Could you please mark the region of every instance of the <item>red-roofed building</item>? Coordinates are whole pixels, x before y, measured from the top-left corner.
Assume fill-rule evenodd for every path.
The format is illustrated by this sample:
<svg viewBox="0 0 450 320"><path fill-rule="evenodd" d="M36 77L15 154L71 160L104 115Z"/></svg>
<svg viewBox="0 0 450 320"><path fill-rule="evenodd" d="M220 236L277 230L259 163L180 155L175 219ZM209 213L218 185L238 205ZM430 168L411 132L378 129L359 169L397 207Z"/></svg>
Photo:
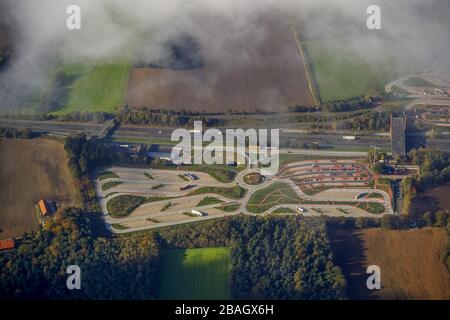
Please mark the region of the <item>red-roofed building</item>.
<svg viewBox="0 0 450 320"><path fill-rule="evenodd" d="M15 247L14 240L12 239L8 239L4 240L0 240L0 250L6 250L13 249Z"/></svg>
<svg viewBox="0 0 450 320"><path fill-rule="evenodd" d="M40 211L41 211L42 216L46 216L48 213L47 205L45 200L40 200L38 203Z"/></svg>
<svg viewBox="0 0 450 320"><path fill-rule="evenodd" d="M52 214L56 211L56 207L54 203L43 199L38 202L38 206L41 213L42 217L46 217Z"/></svg>

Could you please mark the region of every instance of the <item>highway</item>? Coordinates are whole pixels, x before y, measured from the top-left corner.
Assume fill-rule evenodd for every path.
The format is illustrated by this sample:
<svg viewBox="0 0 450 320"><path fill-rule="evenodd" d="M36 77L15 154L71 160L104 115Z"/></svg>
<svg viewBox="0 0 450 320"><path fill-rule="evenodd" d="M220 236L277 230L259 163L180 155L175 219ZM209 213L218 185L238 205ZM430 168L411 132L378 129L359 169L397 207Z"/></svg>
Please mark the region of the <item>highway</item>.
<svg viewBox="0 0 450 320"><path fill-rule="evenodd" d="M362 148L370 146L375 146L381 148L390 149L390 140L387 136L373 135L359 135L356 140L344 140L342 135L332 134L313 134L291 131L286 131L280 130L280 148L293 150L300 149L306 149L303 144L311 145L314 142L319 143L325 153L329 147L331 152L333 148L342 148L350 150L353 148ZM73 134L81 133L92 134L100 130L103 124L62 122L52 121L22 120L0 119L0 126L5 128L10 127L18 129L27 128L34 131L43 133L67 136ZM154 128L138 126L120 126L112 133L111 138L120 141L122 138L125 142L128 139L139 138L139 140L146 139L159 141L163 140L169 142L174 128ZM443 150L450 150L450 139L427 139L426 146ZM311 153L317 150L310 149ZM411 136L416 136L416 133Z"/></svg>
<svg viewBox="0 0 450 320"><path fill-rule="evenodd" d="M301 146L303 143L308 144L319 141L322 146L349 147L353 146L357 147L364 147L370 145L375 145L379 147L390 148L390 142L387 137L377 136L359 136L357 140L352 141L344 140L341 135L329 134L312 134L297 132L288 132L281 130L280 133L280 147L289 147L289 144L294 144L295 147ZM173 129L160 129L137 127L121 126L113 133L112 138L117 140L129 138L167 139L170 139Z"/></svg>

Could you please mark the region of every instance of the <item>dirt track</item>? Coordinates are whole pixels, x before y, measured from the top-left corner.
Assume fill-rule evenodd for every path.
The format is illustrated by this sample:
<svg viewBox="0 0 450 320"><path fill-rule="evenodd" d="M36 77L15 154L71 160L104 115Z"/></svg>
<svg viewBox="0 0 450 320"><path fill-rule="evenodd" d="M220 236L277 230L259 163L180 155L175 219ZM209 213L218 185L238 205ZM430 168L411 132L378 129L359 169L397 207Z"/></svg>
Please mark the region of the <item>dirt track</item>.
<svg viewBox="0 0 450 320"><path fill-rule="evenodd" d="M288 106L301 105L312 105L313 101L308 89L305 68L288 21L288 18L280 13L262 14L260 21L259 39L242 37L238 39L231 38L225 46L227 61L222 61L216 56L202 56L206 65L203 69L180 71L146 68L134 69L131 73L127 98L128 105L135 108L147 107L156 109L189 110L214 112L267 110L276 111L285 110Z"/></svg>

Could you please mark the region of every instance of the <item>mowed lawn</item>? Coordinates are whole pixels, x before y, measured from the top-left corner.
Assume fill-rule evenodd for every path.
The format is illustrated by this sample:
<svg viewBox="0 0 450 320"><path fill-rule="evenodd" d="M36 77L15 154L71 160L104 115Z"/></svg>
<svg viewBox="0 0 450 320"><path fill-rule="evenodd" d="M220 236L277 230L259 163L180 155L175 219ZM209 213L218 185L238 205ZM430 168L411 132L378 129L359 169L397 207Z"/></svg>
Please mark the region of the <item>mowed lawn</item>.
<svg viewBox="0 0 450 320"><path fill-rule="evenodd" d="M82 112L84 111L113 112L124 103L128 84L128 80L130 69L130 64L126 63L116 64L105 64L91 66L79 65L80 64L63 66L62 69L67 75L73 76L75 80L71 86L69 99L66 107L52 113L56 115L65 114L78 111Z"/></svg>
<svg viewBox="0 0 450 320"><path fill-rule="evenodd" d="M182 300L191 299L195 300L210 299L217 300L230 298L230 290L229 286L230 274L230 249L222 247L220 248L209 248L178 250L168 251L162 254L160 293L160 299L167 299Z"/></svg>

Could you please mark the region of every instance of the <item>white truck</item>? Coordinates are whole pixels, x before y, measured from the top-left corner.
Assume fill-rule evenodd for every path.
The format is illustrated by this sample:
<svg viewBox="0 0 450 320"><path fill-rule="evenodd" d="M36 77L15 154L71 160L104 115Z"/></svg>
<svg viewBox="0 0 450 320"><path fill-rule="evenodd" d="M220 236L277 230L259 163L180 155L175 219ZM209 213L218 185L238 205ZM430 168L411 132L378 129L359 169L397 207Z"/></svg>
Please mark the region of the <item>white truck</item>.
<svg viewBox="0 0 450 320"><path fill-rule="evenodd" d="M207 216L207 213L201 211L195 210L191 210L191 214L199 217L203 217Z"/></svg>
<svg viewBox="0 0 450 320"><path fill-rule="evenodd" d="M356 136L343 136L343 139L346 140L356 140Z"/></svg>

